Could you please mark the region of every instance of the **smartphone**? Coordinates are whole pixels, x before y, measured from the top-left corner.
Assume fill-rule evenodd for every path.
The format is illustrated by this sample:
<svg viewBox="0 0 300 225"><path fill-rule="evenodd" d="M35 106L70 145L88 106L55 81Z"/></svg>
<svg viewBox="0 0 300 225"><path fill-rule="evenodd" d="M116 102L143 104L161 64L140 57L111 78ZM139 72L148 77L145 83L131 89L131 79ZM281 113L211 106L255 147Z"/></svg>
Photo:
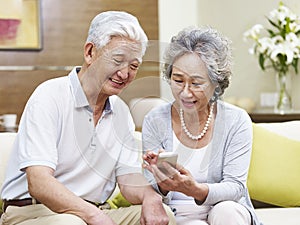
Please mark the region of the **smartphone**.
<svg viewBox="0 0 300 225"><path fill-rule="evenodd" d="M162 164L162 162L166 162L170 164L172 167L176 168L177 161L178 155L177 153L171 152L163 152L159 154L158 157L157 165L158 167L163 173L168 174L168 173L165 168Z"/></svg>

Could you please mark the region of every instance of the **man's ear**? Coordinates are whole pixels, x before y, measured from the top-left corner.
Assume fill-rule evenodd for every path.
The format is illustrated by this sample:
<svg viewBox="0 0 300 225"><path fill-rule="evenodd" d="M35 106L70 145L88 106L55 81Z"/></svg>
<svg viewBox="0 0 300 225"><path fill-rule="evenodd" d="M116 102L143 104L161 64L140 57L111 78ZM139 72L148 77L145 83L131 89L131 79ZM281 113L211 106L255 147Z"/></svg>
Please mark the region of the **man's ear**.
<svg viewBox="0 0 300 225"><path fill-rule="evenodd" d="M84 57L85 61L89 66L92 62L93 60L93 56L94 58L96 53L96 48L94 44L90 42L89 42L85 44L84 49Z"/></svg>

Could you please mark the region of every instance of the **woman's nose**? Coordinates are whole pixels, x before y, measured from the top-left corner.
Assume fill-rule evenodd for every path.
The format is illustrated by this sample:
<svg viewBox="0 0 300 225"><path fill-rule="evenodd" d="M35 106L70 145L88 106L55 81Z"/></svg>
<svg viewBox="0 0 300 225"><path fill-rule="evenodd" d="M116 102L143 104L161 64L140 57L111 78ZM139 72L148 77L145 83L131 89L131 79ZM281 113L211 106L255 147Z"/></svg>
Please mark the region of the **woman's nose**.
<svg viewBox="0 0 300 225"><path fill-rule="evenodd" d="M184 85L182 92L185 96L189 96L193 94L192 93L190 89L190 86L188 82L187 81Z"/></svg>

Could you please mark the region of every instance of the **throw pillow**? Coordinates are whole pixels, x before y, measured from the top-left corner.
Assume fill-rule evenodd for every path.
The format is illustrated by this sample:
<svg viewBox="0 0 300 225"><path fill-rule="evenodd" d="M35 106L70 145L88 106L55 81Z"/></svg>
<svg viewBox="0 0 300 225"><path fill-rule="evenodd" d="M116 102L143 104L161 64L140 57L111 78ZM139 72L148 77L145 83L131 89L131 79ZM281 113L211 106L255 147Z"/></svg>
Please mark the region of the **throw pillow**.
<svg viewBox="0 0 300 225"><path fill-rule="evenodd" d="M125 199L121 193L120 191L114 198L110 199L107 201L113 210L114 209L122 207L127 207L131 205L131 203L130 203Z"/></svg>
<svg viewBox="0 0 300 225"><path fill-rule="evenodd" d="M263 202L283 207L291 207L300 206L300 178L299 180L300 172L300 142L298 141L292 140L274 133L256 124L253 124L253 147L247 183L250 195L252 199Z"/></svg>

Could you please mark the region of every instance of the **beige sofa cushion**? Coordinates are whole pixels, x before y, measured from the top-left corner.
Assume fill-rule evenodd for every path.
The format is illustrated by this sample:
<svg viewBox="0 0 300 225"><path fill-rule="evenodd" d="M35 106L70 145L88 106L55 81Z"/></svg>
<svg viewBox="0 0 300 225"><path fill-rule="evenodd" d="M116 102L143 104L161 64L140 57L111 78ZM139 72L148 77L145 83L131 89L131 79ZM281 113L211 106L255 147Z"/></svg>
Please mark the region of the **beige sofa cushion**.
<svg viewBox="0 0 300 225"><path fill-rule="evenodd" d="M16 135L16 133L5 132L1 132L0 135L0 176L0 191L5 177L5 171L7 164L8 159L14 142ZM0 198L0 215L2 211L2 202Z"/></svg>
<svg viewBox="0 0 300 225"><path fill-rule="evenodd" d="M0 161L0 185L1 187L4 179L6 166L9 156L16 136L16 133L5 132L3 133L4 132L0 133L0 156L1 154Z"/></svg>
<svg viewBox="0 0 300 225"><path fill-rule="evenodd" d="M269 208L267 209L257 209L255 210L257 215L261 222L265 225L299 225L300 223L300 208Z"/></svg>

